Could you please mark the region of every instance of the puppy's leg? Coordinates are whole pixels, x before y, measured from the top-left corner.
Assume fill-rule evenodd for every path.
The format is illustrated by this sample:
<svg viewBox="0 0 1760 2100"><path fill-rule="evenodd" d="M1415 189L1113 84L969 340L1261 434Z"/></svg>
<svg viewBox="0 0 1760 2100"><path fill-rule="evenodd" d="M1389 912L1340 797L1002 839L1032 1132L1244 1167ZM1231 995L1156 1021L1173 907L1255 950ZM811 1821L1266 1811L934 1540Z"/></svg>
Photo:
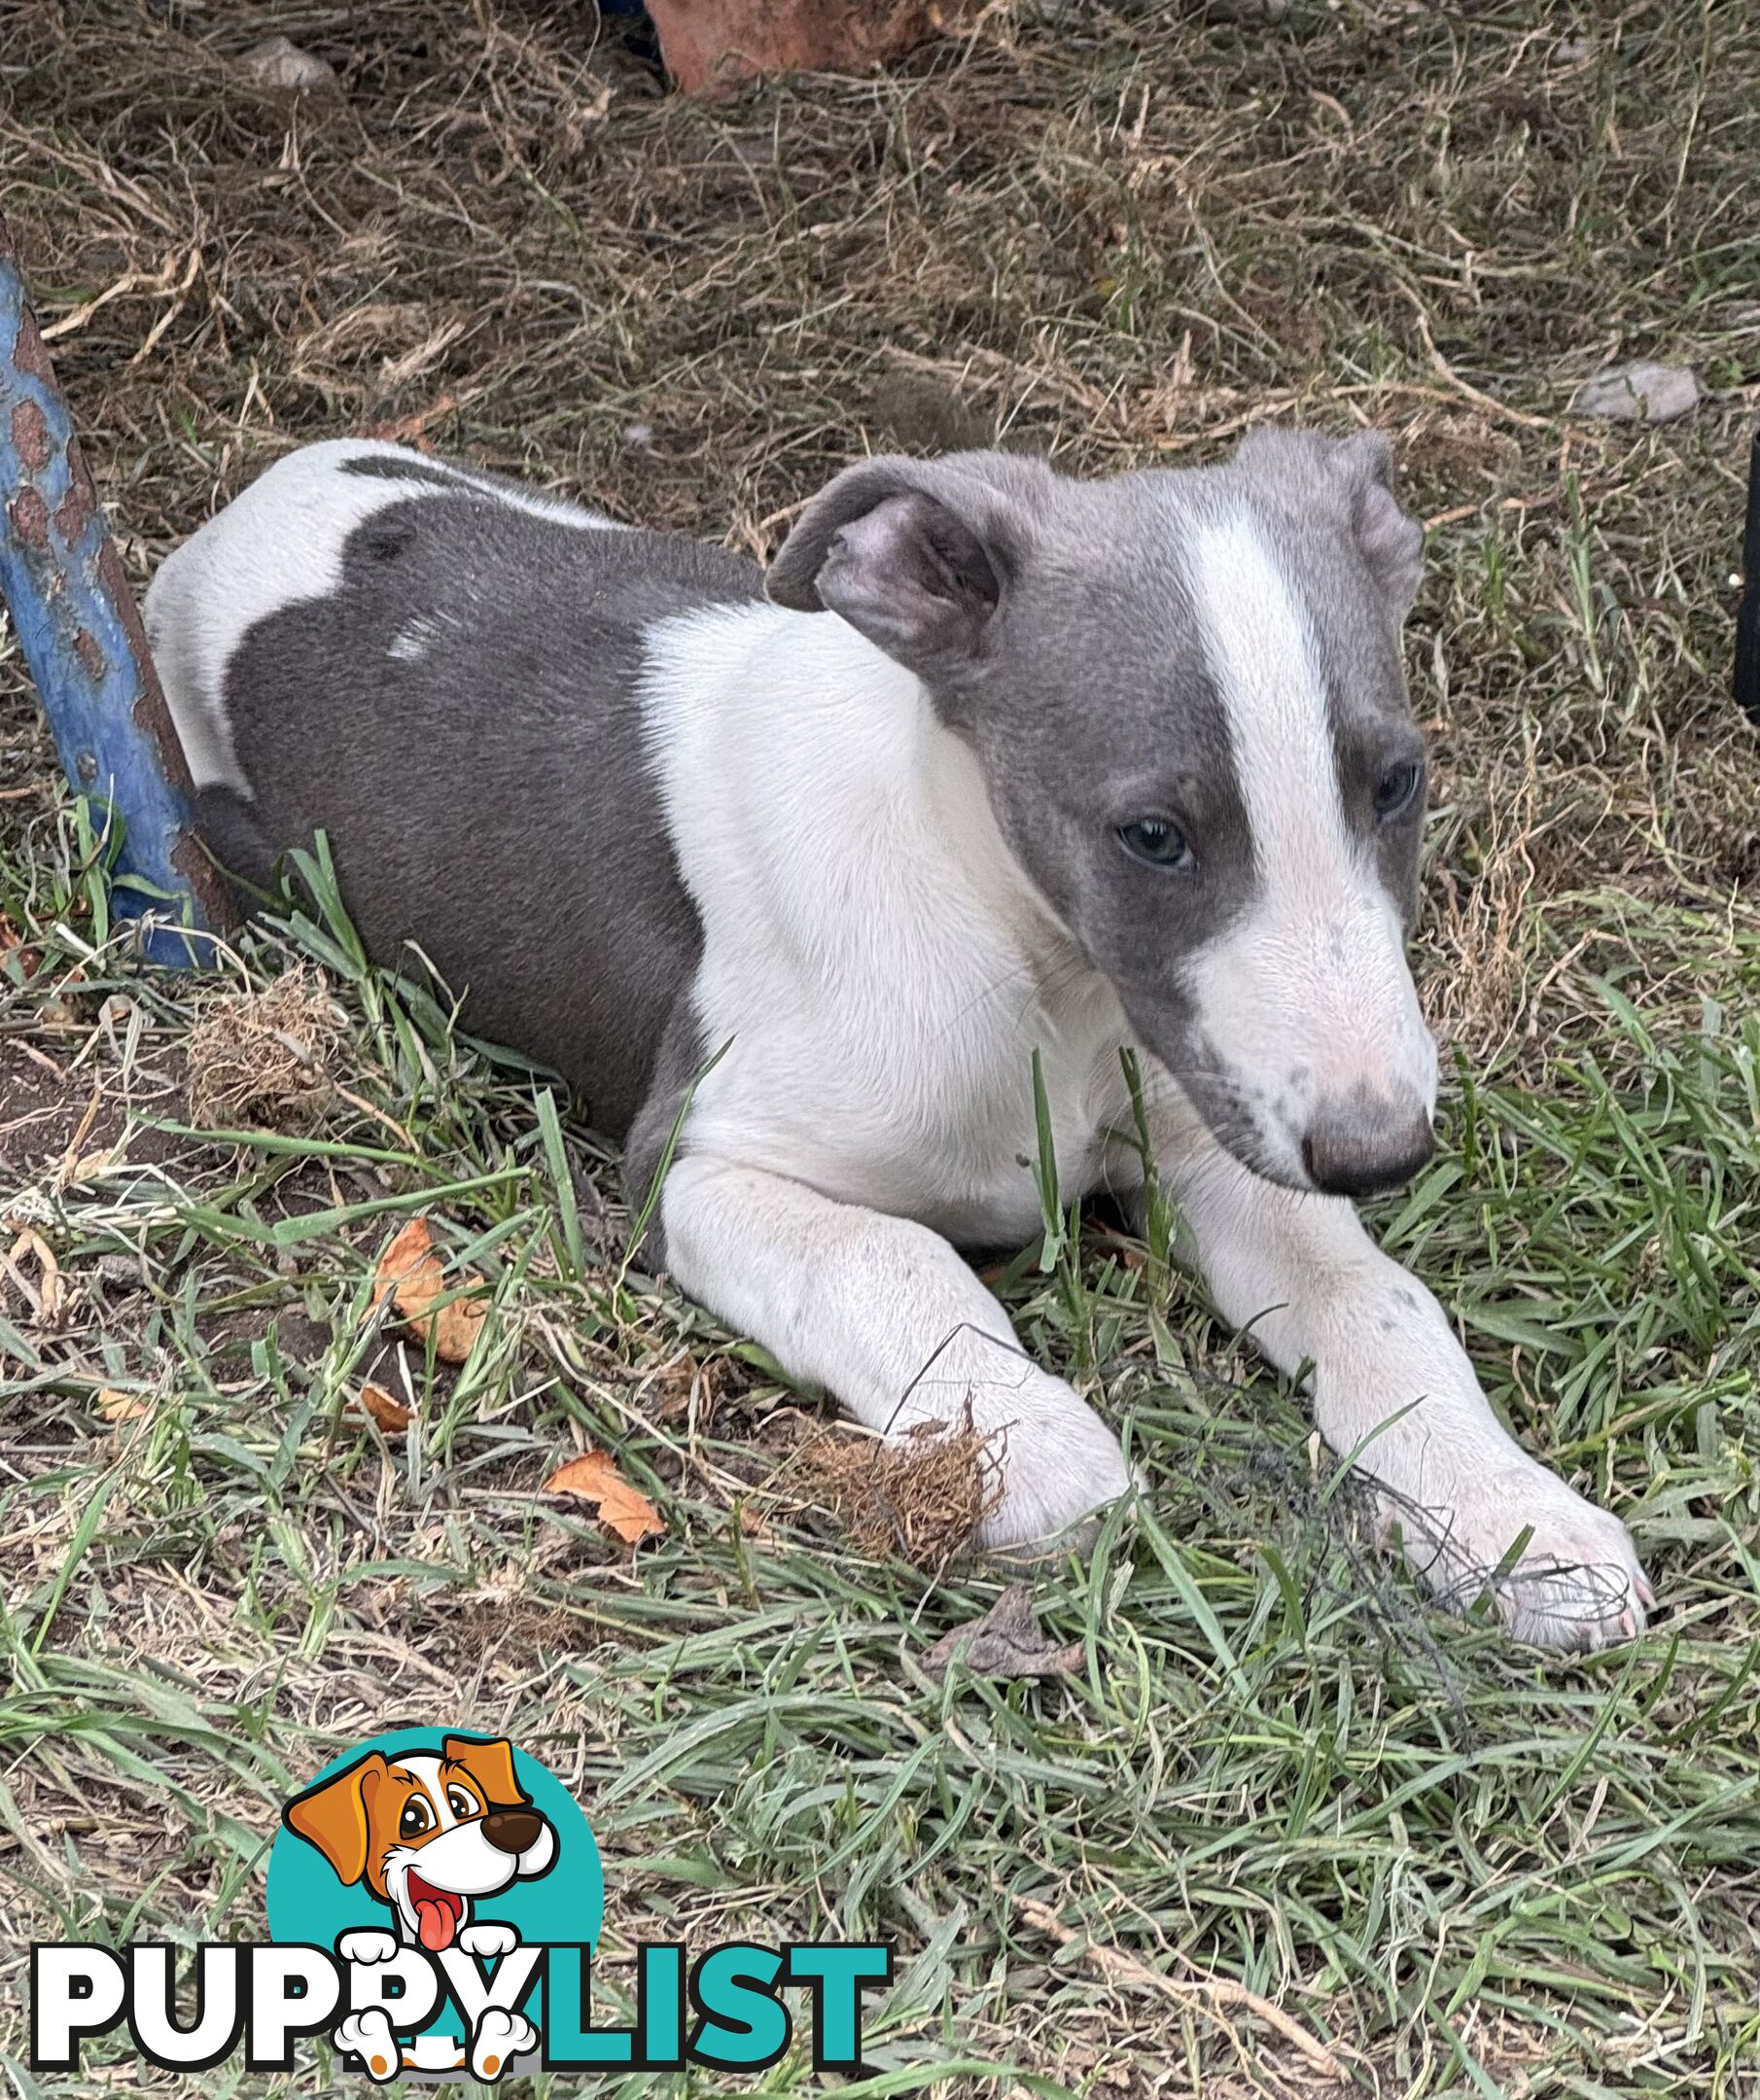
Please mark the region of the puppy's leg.
<svg viewBox="0 0 1760 2100"><path fill-rule="evenodd" d="M376 2007L347 2015L334 2031L333 2042L338 2052L355 2058L374 2083L387 2084L402 2075L402 2054L384 2009Z"/></svg>
<svg viewBox="0 0 1760 2100"><path fill-rule="evenodd" d="M1497 1585L1496 1605L1518 1637L1542 1646L1594 1649L1638 1632L1654 1598L1623 1523L1585 1500L1518 1446L1497 1420L1436 1299L1372 1243L1347 1201L1281 1190L1247 1172L1205 1136L1183 1136L1161 1162L1164 1178L1180 1205L1218 1312L1245 1327L1285 1373L1311 1361L1316 1420L1327 1443L1391 1490L1383 1506L1402 1528L1408 1558L1441 1598L1458 1608L1469 1607L1524 1530L1531 1533L1520 1559Z"/></svg>
<svg viewBox="0 0 1760 2100"><path fill-rule="evenodd" d="M1053 1538L1131 1485L1118 1441L1069 1386L1041 1370L1022 1352L1003 1309L947 1242L921 1224L832 1201L796 1181L698 1154L674 1164L661 1196L668 1265L679 1285L763 1345L795 1378L827 1387L863 1425L895 1435L926 1420L961 1425L968 1403L979 1433L1001 1431L1006 1488L981 1532L986 1546L1014 1546Z"/></svg>
<svg viewBox="0 0 1760 2100"><path fill-rule="evenodd" d="M540 2038L537 2028L524 2015L494 2006L484 2010L473 2039L470 2059L472 2075L481 2082L496 2082L505 2077L512 2061L538 2048Z"/></svg>

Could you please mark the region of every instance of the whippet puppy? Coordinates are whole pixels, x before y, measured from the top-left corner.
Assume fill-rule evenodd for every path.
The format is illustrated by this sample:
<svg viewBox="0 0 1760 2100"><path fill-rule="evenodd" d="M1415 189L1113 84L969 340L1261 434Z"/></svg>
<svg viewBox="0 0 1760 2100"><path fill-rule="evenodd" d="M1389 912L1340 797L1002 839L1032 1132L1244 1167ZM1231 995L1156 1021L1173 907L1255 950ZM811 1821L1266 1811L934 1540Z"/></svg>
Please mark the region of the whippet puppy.
<svg viewBox="0 0 1760 2100"><path fill-rule="evenodd" d="M254 883L322 827L368 948L391 964L414 942L463 998L468 1025L556 1068L626 1150L631 1187L645 1193L694 1080L651 1250L681 1286L876 1430L965 1419L997 1437L1005 1482L983 1534L996 1547L1055 1537L1132 1485L1114 1429L1018 1348L1005 1313L956 1249L1028 1239L1041 1224L1032 1054L1038 1051L1062 1201L1142 1191L1145 1172L1121 1053L1135 1054L1157 1174L1218 1309L1287 1373L1308 1365L1320 1432L1380 1485L1413 1564L1452 1603L1494 1594L1519 1636L1594 1647L1638 1630L1651 1595L1625 1528L1523 1451L1497 1419L1437 1302L1367 1239L1350 1200L1402 1183L1430 1157L1438 1064L1404 957L1416 897L1426 764L1400 669L1400 631L1420 580L1423 532L1396 502L1387 440L1265 432L1218 467L1078 481L1018 455L868 459L808 504L769 571L689 539L644 531L383 443L321 443L286 457L163 565L147 603L151 636L219 858Z"/></svg>

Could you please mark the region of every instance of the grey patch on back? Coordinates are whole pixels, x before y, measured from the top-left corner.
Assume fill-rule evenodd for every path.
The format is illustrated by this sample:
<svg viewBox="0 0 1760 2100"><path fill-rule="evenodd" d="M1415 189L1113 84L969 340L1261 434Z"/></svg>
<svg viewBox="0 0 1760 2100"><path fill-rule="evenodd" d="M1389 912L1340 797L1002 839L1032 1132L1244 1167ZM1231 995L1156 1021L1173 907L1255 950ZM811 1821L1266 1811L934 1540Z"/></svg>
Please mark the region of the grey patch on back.
<svg viewBox="0 0 1760 2100"><path fill-rule="evenodd" d="M198 788L193 799L196 832L225 875L260 891L273 886L277 851L265 836L252 803L230 787L218 784ZM239 897L240 906L248 906L248 899Z"/></svg>
<svg viewBox="0 0 1760 2100"><path fill-rule="evenodd" d="M455 494L418 496L376 511L348 537L334 592L278 610L246 632L226 665L225 705L266 850L277 852L327 831L353 922L375 960L397 967L414 943L464 1005L463 1026L555 1068L583 1098L598 1129L618 1137L642 1108L674 1010L694 975L702 940L646 760L639 684L646 629L700 608L757 600L761 577L746 560L685 538L634 531L592 532L504 503L461 480ZM434 624L419 659L400 659L390 646L418 617Z"/></svg>

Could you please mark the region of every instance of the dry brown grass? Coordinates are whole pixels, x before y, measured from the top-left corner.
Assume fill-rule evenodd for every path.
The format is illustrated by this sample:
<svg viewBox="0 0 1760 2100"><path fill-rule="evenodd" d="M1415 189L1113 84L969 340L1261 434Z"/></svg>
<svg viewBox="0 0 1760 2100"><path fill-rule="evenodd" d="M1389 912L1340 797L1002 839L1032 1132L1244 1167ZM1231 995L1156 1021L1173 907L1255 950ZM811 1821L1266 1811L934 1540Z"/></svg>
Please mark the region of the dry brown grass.
<svg viewBox="0 0 1760 2100"><path fill-rule="evenodd" d="M345 1031L321 971L298 963L264 988L228 993L208 1002L190 1030L187 1048L190 1114L195 1124L220 1129L260 1127L284 1131L309 1130L317 1124L333 1096L332 1061Z"/></svg>
<svg viewBox="0 0 1760 2100"><path fill-rule="evenodd" d="M919 1423L902 1440L892 1442L836 1430L808 1441L792 1462L808 1492L833 1510L856 1551L867 1558L897 1557L931 1574L941 1573L957 1556L972 1547L982 1522L1002 1498L1004 1453L970 1426L969 1410L965 1424Z"/></svg>

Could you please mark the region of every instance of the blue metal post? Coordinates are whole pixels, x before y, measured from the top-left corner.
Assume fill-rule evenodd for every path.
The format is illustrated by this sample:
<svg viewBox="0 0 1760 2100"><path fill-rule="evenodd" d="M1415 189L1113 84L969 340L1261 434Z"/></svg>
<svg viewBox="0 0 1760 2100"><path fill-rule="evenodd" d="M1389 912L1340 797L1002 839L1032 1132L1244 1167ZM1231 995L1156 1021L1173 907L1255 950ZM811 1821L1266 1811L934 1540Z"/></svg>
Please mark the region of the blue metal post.
<svg viewBox="0 0 1760 2100"><path fill-rule="evenodd" d="M180 964L205 959L201 930L225 927L232 917L226 889L192 830L190 775L147 648L145 634L25 295L19 262L4 217L0 217L0 587L53 734L63 770L77 789L109 808L122 832L113 903L119 916L143 920L142 947L153 961Z"/></svg>

